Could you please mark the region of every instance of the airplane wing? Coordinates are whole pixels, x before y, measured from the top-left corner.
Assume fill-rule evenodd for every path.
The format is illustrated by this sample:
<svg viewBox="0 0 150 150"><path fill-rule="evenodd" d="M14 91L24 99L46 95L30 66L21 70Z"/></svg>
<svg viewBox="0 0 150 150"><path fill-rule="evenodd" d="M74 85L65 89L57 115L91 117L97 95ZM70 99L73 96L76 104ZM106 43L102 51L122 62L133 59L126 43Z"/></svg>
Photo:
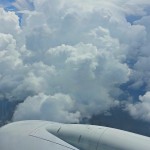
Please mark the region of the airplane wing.
<svg viewBox="0 0 150 150"><path fill-rule="evenodd" d="M148 137L120 130L106 127L90 125L72 124L65 124L52 122L40 121L23 121L21 122L15 122L7 125L0 128L0 150L150 150L150 138Z"/></svg>
<svg viewBox="0 0 150 150"><path fill-rule="evenodd" d="M64 141L52 134L48 132L46 128L49 126L54 125L52 126L57 127L57 123L48 122L44 121L26 121L24 122L12 123L0 128L0 150L80 150L76 148Z"/></svg>

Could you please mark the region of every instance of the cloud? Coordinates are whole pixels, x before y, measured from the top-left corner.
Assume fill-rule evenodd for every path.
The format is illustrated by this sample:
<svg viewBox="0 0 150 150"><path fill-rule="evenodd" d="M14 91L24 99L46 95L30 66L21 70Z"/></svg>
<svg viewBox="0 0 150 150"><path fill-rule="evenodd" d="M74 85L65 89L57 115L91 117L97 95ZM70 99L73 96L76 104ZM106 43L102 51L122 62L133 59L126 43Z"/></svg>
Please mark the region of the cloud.
<svg viewBox="0 0 150 150"><path fill-rule="evenodd" d="M148 62L149 54L149 14L147 7L150 5L150 1L142 1L127 0L127 2L115 0L105 2L103 1L89 0L85 2L79 0L75 1L58 0L54 1L42 0L30 0L22 1L18 0L13 4L18 10L15 12L6 12L2 7L0 10L0 35L0 96L1 100L6 99L10 101L18 101L22 102L18 106L13 116L14 120L33 119L40 119L60 121L71 122L78 122L85 117L89 118L94 114L102 113L120 104L120 96L123 92L120 88L123 83L130 83L126 88L127 92L130 88L135 89L140 89L143 84L148 92L150 86L150 82L145 83L149 76ZM131 22L127 20L127 16L141 16ZM135 96L130 94L126 101ZM22 13L21 19L15 14Z"/></svg>
<svg viewBox="0 0 150 150"><path fill-rule="evenodd" d="M24 102L18 106L17 110L14 115L14 119L15 121L19 120L30 119L42 119L51 121L51 120L55 121L66 122L74 122L78 123L80 118L80 113L76 111L73 111L74 101L67 95L62 94L58 93L53 96L49 95L46 95L42 93L40 93L37 95L32 97L28 97ZM28 110L28 112L25 111Z"/></svg>
<svg viewBox="0 0 150 150"><path fill-rule="evenodd" d="M0 70L1 68L0 76L1 84L0 82L0 87L1 95L3 95L2 98L9 97L10 93L9 93L16 85L18 81L19 73L17 76L18 70L19 72L21 65L22 67L22 60L20 58L20 54L19 52L15 50L16 46L16 41L11 34L6 34L0 33Z"/></svg>
<svg viewBox="0 0 150 150"><path fill-rule="evenodd" d="M150 93L149 90L146 94L145 92L145 95L141 96L139 96L139 100L141 100L137 103L133 104L128 104L126 110L129 111L129 112L131 115L132 116L136 119L142 119L142 120L150 122Z"/></svg>
<svg viewBox="0 0 150 150"><path fill-rule="evenodd" d="M0 32L3 33L8 34L12 34L13 36L20 32L21 32L21 30L19 24L19 17L14 13L16 12L7 12L2 8L0 8L0 24L1 24L0 28Z"/></svg>
<svg viewBox="0 0 150 150"><path fill-rule="evenodd" d="M34 8L34 6L32 0L16 0L13 2L13 6L14 6L19 10L33 10Z"/></svg>

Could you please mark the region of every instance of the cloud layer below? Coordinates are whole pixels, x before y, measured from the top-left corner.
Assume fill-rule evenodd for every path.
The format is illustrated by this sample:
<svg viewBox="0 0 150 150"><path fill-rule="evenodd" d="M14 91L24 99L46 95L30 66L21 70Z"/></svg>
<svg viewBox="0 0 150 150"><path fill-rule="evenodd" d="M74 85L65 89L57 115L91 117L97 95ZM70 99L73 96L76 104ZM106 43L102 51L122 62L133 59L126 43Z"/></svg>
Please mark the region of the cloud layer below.
<svg viewBox="0 0 150 150"><path fill-rule="evenodd" d="M107 111L111 108L120 105L124 99L125 105L125 109L134 117L150 121L150 117L146 114L150 113L150 106L148 93L150 89L149 72L149 60L150 54L149 50L150 46L149 42L150 38L149 15L150 2L147 0L143 1L127 0L126 2L118 0L111 0L107 2L103 1L89 0L85 2L78 1L73 0L69 1L65 0L25 0L27 1L17 0L13 5L17 8L17 12L10 11L6 11L2 8L0 8L0 91L0 100L6 99L10 101L18 101L22 102L18 106L13 117L14 120L34 119L41 119L65 122L78 122L85 117L89 118L94 114L102 113ZM130 89L139 91L142 87L146 93L138 99L133 100L134 95L128 92ZM122 84L126 84L126 94L125 99L119 97L125 93L121 88ZM21 15L20 19L17 14Z"/></svg>

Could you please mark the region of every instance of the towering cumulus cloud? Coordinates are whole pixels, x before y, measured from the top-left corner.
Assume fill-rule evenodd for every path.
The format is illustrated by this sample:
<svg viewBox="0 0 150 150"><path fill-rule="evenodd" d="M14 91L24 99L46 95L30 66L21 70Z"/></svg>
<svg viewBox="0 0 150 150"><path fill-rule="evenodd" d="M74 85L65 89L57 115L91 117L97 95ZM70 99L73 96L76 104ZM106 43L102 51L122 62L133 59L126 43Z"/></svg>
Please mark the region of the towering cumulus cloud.
<svg viewBox="0 0 150 150"><path fill-rule="evenodd" d="M0 8L0 100L20 101L13 115L13 120L36 119L41 119L65 122L78 122L85 117L89 118L94 114L102 113L107 111L111 108L119 105L123 101L125 109L134 117L150 121L150 117L146 116L144 112L150 113L150 103L148 103L150 86L149 76L150 76L149 62L150 54L149 47L150 49L150 20L150 0L126 0L128 1L112 0L106 1L88 0L86 1L76 0L17 0L11 4L15 10L10 12L8 7L4 11L4 8ZM128 90L138 91L140 98L132 99L136 97ZM125 93L120 87L125 86ZM142 97L141 90L145 92ZM127 94L123 97L123 93ZM141 112L137 111L141 108Z"/></svg>

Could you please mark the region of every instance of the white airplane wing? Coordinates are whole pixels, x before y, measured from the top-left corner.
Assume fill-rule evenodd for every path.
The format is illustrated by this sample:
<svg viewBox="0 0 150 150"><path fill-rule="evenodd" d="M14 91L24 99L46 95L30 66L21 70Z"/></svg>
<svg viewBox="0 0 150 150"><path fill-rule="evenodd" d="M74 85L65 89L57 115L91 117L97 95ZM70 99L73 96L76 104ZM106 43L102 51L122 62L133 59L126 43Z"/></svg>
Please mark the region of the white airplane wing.
<svg viewBox="0 0 150 150"><path fill-rule="evenodd" d="M1 128L0 129L0 150L150 150L150 138L148 137L120 130L106 127L89 125L71 124L64 124L51 122L41 121L23 121L9 124Z"/></svg>
<svg viewBox="0 0 150 150"><path fill-rule="evenodd" d="M48 132L46 128L52 124L53 126L57 127L57 123L48 122L42 121L27 121L23 122L13 123L0 128L0 150L80 150L76 148L64 141L59 138Z"/></svg>

